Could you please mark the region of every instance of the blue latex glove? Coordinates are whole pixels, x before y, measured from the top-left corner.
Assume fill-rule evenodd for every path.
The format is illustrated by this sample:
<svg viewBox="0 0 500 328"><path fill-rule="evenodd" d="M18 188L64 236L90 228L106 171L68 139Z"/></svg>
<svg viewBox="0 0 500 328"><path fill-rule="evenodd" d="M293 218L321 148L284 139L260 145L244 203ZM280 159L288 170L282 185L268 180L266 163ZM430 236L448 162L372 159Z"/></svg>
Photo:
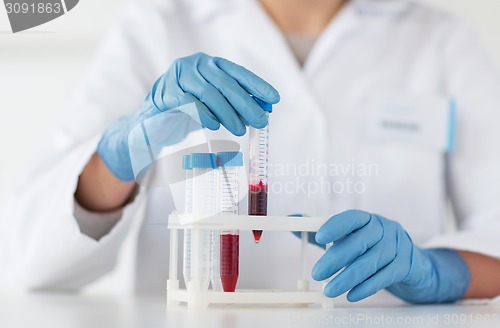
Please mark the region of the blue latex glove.
<svg viewBox="0 0 500 328"><path fill-rule="evenodd" d="M329 278L344 267L347 267L325 286L324 292L327 297L336 297L348 291L347 300L354 302L368 297L385 288L398 297L411 303L431 303L452 302L461 298L468 288L470 277L469 269L461 257L455 251L444 249L421 249L414 245L410 237L400 224L377 215L355 210L336 215L329 219L316 234L316 241L321 244L334 243L318 261L311 272L314 280L323 280Z"/></svg>
<svg viewBox="0 0 500 328"><path fill-rule="evenodd" d="M272 86L248 70L227 60L199 53L174 61L166 73L157 80L139 110L113 123L105 132L98 146L97 152L106 165L117 178L124 181L133 181L137 175L132 164L134 153L140 158L144 152L129 150L134 147L140 148L143 144L149 147L149 157L154 157L161 147L175 144L183 140L189 132L205 127L211 130L218 130L221 124L236 136L245 135L247 124L257 128L265 127L268 122L264 111L249 94L271 104L279 102L280 96ZM136 166L145 167L149 159L138 158ZM151 154L151 143L154 143L154 154Z"/></svg>

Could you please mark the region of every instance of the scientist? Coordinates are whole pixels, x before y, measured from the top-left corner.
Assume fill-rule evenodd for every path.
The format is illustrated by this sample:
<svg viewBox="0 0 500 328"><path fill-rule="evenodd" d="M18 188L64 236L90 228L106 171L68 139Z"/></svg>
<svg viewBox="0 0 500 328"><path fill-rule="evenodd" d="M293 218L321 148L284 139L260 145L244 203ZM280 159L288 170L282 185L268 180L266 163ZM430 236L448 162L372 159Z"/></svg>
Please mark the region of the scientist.
<svg viewBox="0 0 500 328"><path fill-rule="evenodd" d="M348 292L350 302L364 299L384 289L403 300L414 303L452 302L464 298L489 298L500 294L500 205L500 154L497 144L499 139L500 79L470 31L450 16L409 0L226 0L166 0L135 4L105 42L73 105L64 115L57 135L58 149L16 193L7 213L10 220L8 245L12 275L27 288L78 289L111 272L117 264L120 270L135 272L134 289L142 293L164 293L167 274L168 236L165 225L168 214L176 208L169 188L136 183L132 155L134 139L129 137L134 128L148 119L150 132L164 137L165 146L175 145L193 131L190 120L202 124L210 138L234 140L245 150L246 126L264 127L269 121L249 93L277 106L271 116L270 166L272 170L269 214L276 215L302 214L330 217L315 236L317 244L335 243L326 253L317 248L311 277L321 282L341 271L324 289L326 296L335 297ZM262 244L242 241L242 256L239 287L294 287L298 241L290 234L264 233ZM447 222L447 208L454 209L455 230ZM339 188L339 184L356 182L355 191ZM136 252L135 262L130 262L132 248ZM309 170L293 170L306 164Z"/></svg>

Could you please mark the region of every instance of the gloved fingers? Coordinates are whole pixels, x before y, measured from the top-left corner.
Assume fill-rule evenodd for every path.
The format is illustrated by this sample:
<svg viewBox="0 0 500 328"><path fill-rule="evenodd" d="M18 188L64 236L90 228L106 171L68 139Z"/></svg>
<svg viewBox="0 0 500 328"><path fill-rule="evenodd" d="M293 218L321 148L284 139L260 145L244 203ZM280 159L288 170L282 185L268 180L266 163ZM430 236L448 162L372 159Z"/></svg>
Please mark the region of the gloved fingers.
<svg viewBox="0 0 500 328"><path fill-rule="evenodd" d="M245 126L249 126L249 123L242 117L240 117L241 120Z"/></svg>
<svg viewBox="0 0 500 328"><path fill-rule="evenodd" d="M348 293L347 298L350 302L356 302L363 299L375 294L382 289L386 288L402 280L406 274L404 270L401 270L401 261L396 258L396 259L380 270L375 274L360 284L355 287Z"/></svg>
<svg viewBox="0 0 500 328"><path fill-rule="evenodd" d="M313 279L317 281L325 280L333 275L343 268L347 264L353 261L357 258L357 254L354 252L349 252L346 254L342 254L343 249L345 248L341 246L339 247L334 243L316 263L313 268L311 274ZM338 255L341 254L341 257Z"/></svg>
<svg viewBox="0 0 500 328"><path fill-rule="evenodd" d="M321 244L325 244L336 241L352 232L360 229L370 222L371 218L370 213L357 210L349 210L333 216L319 229L316 235L316 241Z"/></svg>
<svg viewBox="0 0 500 328"><path fill-rule="evenodd" d="M218 90L204 78L200 72L196 71L189 77L180 76L179 80L179 84L184 91L193 95L206 105L212 113L216 116L220 123L226 127L231 133L237 136L241 136L245 134L246 128L244 124L237 113L233 108Z"/></svg>
<svg viewBox="0 0 500 328"><path fill-rule="evenodd" d="M235 114L233 117L229 116L223 120L215 116L209 108L210 104L204 104L203 87L210 85L197 70L197 68L203 60L207 61L209 57L204 54L197 54L178 59L174 61L167 72L155 82L148 98L153 105L161 111L177 108L183 112L191 116L193 120L212 130L216 130L220 128L220 123L225 123L231 127L230 120L234 121L236 127L237 133L244 133L241 128L242 120L235 120ZM220 95L217 91L209 90L204 93ZM196 107L190 106L185 106L195 102ZM224 99L222 100L230 107ZM215 109L219 106L213 106Z"/></svg>
<svg viewBox="0 0 500 328"><path fill-rule="evenodd" d="M268 103L275 104L279 102L280 96L277 90L268 83L250 71L243 67L225 59L217 57L213 57L214 63L222 70L234 79L249 93Z"/></svg>
<svg viewBox="0 0 500 328"><path fill-rule="evenodd" d="M383 236L383 226L376 220L372 220L362 229L354 232L334 243L322 257L316 263L312 270L312 278L319 281L329 278L342 268L348 265L373 248L377 251L380 248L375 248Z"/></svg>
<svg viewBox="0 0 500 328"><path fill-rule="evenodd" d="M179 71L181 66L180 61L176 61L169 71L156 81L150 93L149 99L158 110L163 111L176 108L189 115L195 121L211 130L218 130L220 127L220 122L216 116L210 111L208 107L195 96L192 94L183 90L179 84L180 83L179 79L181 75ZM203 84L203 79L199 79L198 82ZM185 106L193 103L197 106Z"/></svg>
<svg viewBox="0 0 500 328"><path fill-rule="evenodd" d="M336 297L354 288L358 285L362 283L370 277L390 263L394 258L394 252L386 252L384 242L379 242L362 255L356 259L333 279L325 288L325 295L332 297Z"/></svg>
<svg viewBox="0 0 500 328"><path fill-rule="evenodd" d="M348 295L348 300L353 302L361 300L374 294L380 290L388 287L396 283L403 281L408 275L412 266L412 253L413 245L406 233L398 223L394 222L395 227L397 227L396 231L391 232L390 236L394 239L387 242L384 246L385 250L391 249L393 253L393 259L383 267L375 274L365 281L352 289Z"/></svg>
<svg viewBox="0 0 500 328"><path fill-rule="evenodd" d="M265 112L241 85L237 81L216 65L214 61L208 61L208 63L200 65L199 68L200 74L220 92L231 105L234 111L235 111L247 122L251 125L257 128L262 128L266 126L268 122Z"/></svg>
<svg viewBox="0 0 500 328"><path fill-rule="evenodd" d="M160 87L161 90L161 84L165 83L163 81L164 77L163 76L156 80L146 98L146 99L145 103L149 102L153 105L152 108L153 109L160 112L164 111L167 109L163 101L163 96L161 92L157 92ZM148 109L150 109L149 107L148 105Z"/></svg>
<svg viewBox="0 0 500 328"><path fill-rule="evenodd" d="M150 92L148 99L158 111L162 112L167 110L173 108L183 105L182 100L185 93L180 87L177 80L175 72L175 65L174 68L170 68L168 72L156 80Z"/></svg>
<svg viewBox="0 0 500 328"><path fill-rule="evenodd" d="M406 272L402 279L408 276L412 265L412 257L413 243L410 236L408 234L398 222L390 220L374 214L372 214L372 218L381 222L384 227L384 242L386 245L386 250L394 252L394 263L398 264L399 270Z"/></svg>
<svg viewBox="0 0 500 328"><path fill-rule="evenodd" d="M220 127L220 122L207 107L194 96L186 93L182 96L183 100L182 101L183 105L179 106L179 110L190 116L195 121L199 123L203 126L211 130L218 130ZM184 106L193 102L197 106Z"/></svg>

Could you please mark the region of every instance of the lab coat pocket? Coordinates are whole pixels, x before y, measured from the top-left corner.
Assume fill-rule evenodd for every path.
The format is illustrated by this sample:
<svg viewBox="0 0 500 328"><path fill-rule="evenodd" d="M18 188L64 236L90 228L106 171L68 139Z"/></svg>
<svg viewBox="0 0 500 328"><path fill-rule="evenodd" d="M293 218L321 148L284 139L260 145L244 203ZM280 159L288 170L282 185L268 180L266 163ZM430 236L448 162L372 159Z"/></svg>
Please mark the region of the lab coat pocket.
<svg viewBox="0 0 500 328"><path fill-rule="evenodd" d="M455 102L448 97L442 95L422 94L424 95L408 94L406 95L394 95L380 96L373 99L363 108L363 118L361 132L361 139L367 143L388 144L403 144L408 147L416 146L434 150L440 152L449 152L453 149L455 118Z"/></svg>

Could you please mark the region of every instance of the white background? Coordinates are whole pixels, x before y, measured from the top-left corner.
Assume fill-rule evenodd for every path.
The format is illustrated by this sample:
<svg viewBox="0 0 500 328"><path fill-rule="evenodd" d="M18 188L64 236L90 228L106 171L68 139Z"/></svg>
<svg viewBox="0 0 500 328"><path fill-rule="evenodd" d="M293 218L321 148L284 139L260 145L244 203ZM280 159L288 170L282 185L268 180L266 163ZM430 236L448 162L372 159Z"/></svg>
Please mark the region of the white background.
<svg viewBox="0 0 500 328"><path fill-rule="evenodd" d="M5 8L0 4L0 151L0 203L13 184L50 149L51 139L51 132L61 111L67 106L77 85L82 78L96 48L102 38L128 0L81 0L79 4L69 13L47 24L23 33L11 34ZM500 41L498 37L500 30L500 0L420 0L446 9L461 17L475 27L489 53L500 68Z"/></svg>

